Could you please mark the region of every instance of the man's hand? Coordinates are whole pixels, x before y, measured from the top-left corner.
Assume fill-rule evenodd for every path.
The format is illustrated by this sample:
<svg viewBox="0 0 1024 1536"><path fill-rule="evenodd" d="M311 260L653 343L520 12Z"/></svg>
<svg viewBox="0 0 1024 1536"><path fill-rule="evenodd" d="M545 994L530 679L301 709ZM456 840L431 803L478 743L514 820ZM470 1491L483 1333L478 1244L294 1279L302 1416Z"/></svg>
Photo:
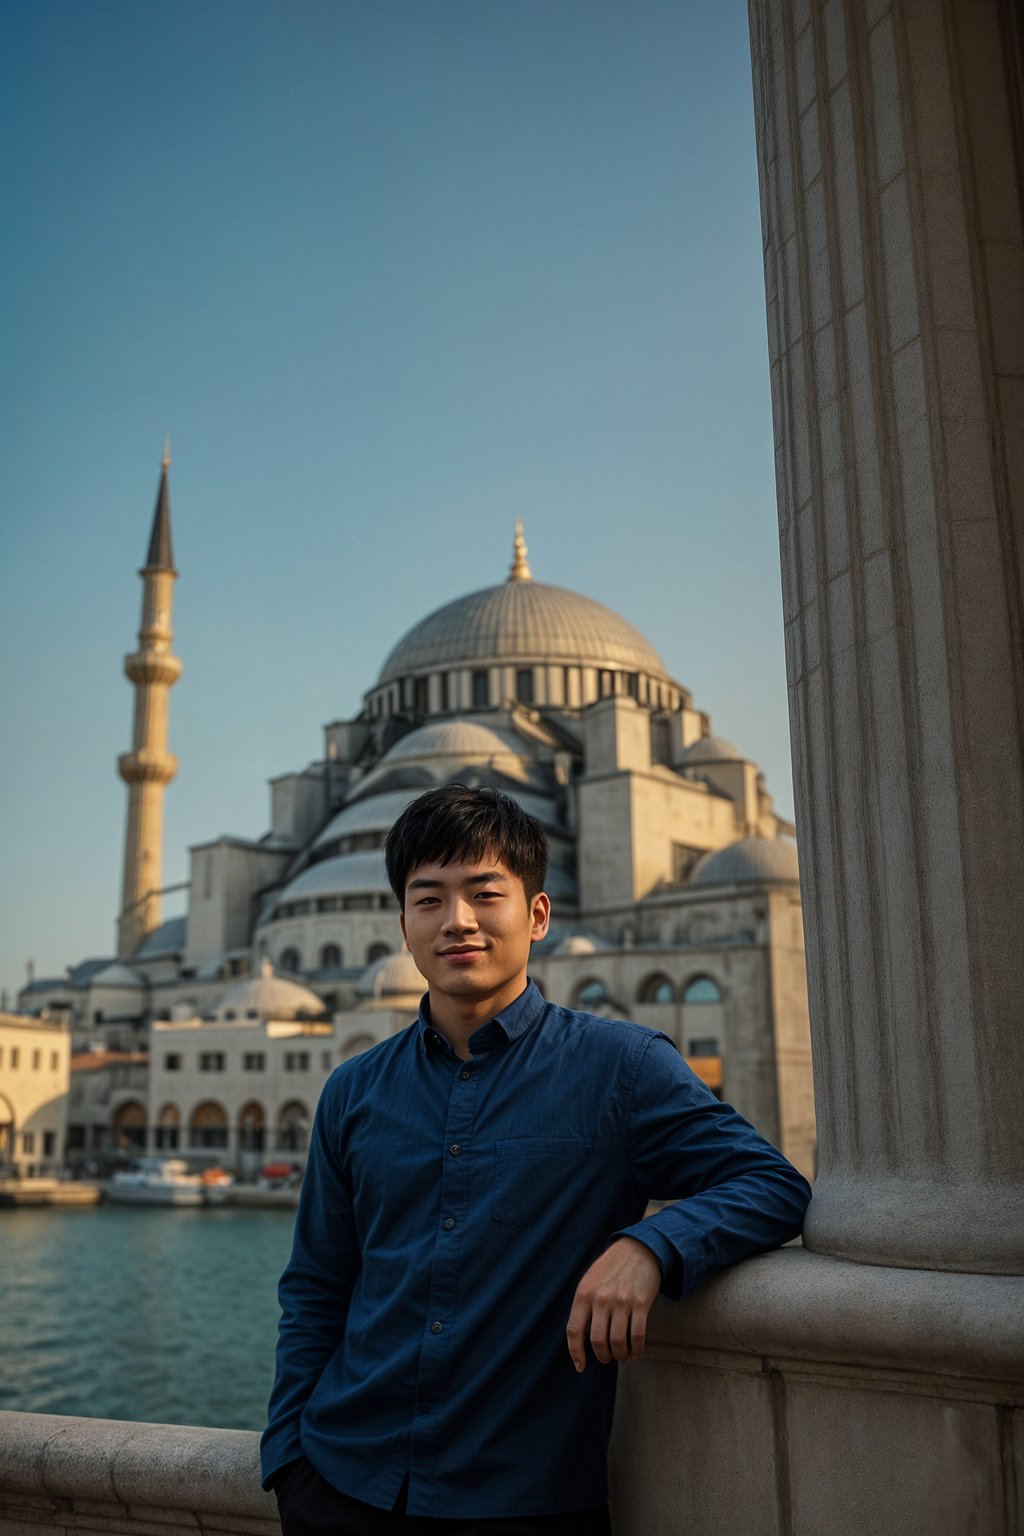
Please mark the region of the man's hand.
<svg viewBox="0 0 1024 1536"><path fill-rule="evenodd" d="M585 1347L588 1336L595 1356L602 1364L639 1358L645 1347L647 1318L661 1285L661 1268L652 1251L634 1238L624 1237L616 1241L590 1266L577 1287L566 1330L568 1348L577 1371L582 1372L586 1365Z"/></svg>

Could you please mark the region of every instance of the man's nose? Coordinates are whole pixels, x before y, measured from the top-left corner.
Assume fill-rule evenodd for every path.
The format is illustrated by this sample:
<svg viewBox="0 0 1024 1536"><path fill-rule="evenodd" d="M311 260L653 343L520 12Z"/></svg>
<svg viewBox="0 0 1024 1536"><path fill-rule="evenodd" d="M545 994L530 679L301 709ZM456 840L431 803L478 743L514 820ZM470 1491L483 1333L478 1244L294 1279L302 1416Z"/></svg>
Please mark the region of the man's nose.
<svg viewBox="0 0 1024 1536"><path fill-rule="evenodd" d="M446 932L464 932L477 927L477 921L472 904L460 898L454 898L451 903L446 914L445 927Z"/></svg>

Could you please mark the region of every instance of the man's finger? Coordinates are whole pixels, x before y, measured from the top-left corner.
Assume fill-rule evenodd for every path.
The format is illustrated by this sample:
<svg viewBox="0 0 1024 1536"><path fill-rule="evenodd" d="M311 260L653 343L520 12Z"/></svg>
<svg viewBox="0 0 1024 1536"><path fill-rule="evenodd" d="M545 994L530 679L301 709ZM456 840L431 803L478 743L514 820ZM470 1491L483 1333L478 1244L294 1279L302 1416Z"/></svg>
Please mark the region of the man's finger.
<svg viewBox="0 0 1024 1536"><path fill-rule="evenodd" d="M648 1314L646 1310L636 1309L633 1314L630 1327L630 1358L637 1359L643 1354L646 1341L646 1327Z"/></svg>
<svg viewBox="0 0 1024 1536"><path fill-rule="evenodd" d="M576 1370L581 1373L586 1367L586 1340L591 1317L589 1303L584 1300L577 1291L566 1328L566 1335L569 1352Z"/></svg>
<svg viewBox="0 0 1024 1536"><path fill-rule="evenodd" d="M609 1336L611 1317L610 1305L599 1296L595 1300L590 1322L590 1346L597 1360L603 1364L608 1364L613 1357Z"/></svg>
<svg viewBox="0 0 1024 1536"><path fill-rule="evenodd" d="M617 1302L611 1315L609 1339L612 1356L618 1361L624 1361L630 1357L629 1337L631 1308L628 1298L622 1297Z"/></svg>

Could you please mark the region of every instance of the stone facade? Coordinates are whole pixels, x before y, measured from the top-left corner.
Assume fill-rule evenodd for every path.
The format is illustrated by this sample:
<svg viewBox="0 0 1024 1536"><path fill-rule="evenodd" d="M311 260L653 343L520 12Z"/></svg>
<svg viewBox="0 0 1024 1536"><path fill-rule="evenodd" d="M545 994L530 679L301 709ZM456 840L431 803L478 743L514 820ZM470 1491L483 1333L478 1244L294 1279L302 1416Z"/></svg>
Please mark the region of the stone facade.
<svg viewBox="0 0 1024 1536"><path fill-rule="evenodd" d="M0 1176L29 1177L51 1175L63 1167L65 1159L65 1132L69 1081L70 1035L63 1023L0 1011Z"/></svg>

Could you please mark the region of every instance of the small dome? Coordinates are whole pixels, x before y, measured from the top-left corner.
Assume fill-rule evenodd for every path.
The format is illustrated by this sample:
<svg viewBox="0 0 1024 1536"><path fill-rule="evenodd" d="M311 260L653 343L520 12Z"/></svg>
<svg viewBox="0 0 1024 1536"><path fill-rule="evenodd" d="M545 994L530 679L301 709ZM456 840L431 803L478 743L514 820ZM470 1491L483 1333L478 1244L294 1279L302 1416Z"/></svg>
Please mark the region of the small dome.
<svg viewBox="0 0 1024 1536"><path fill-rule="evenodd" d="M694 867L689 884L702 887L736 884L796 883L799 879L798 858L795 844L785 841L754 836L742 839L721 849L704 855Z"/></svg>
<svg viewBox="0 0 1024 1536"><path fill-rule="evenodd" d="M730 761L745 761L744 755L733 745L721 737L714 735L706 735L697 740L683 753L681 761L684 767Z"/></svg>
<svg viewBox="0 0 1024 1536"><path fill-rule="evenodd" d="M305 869L273 898L273 906L309 897L346 893L382 893L391 891L386 873L382 848L331 856Z"/></svg>
<svg viewBox="0 0 1024 1536"><path fill-rule="evenodd" d="M496 756L524 757L528 755L525 744L492 728L472 721L457 718L437 721L418 728L401 737L384 755L381 762L390 763L434 757L455 757L467 762L479 759L489 760Z"/></svg>
<svg viewBox="0 0 1024 1536"><path fill-rule="evenodd" d="M293 1020L303 1016L322 1017L326 1011L323 1000L310 989L277 975L271 962L264 958L258 975L236 983L224 993L213 1013L213 1020L218 1023L229 1022L228 1014L241 1021L252 1020L254 1016L266 1020Z"/></svg>
<svg viewBox="0 0 1024 1536"><path fill-rule="evenodd" d="M569 590L519 577L456 599L415 624L399 641L384 663L377 686L411 674L448 667L533 661L620 668L666 677L661 658L640 632L612 610L594 600Z"/></svg>
<svg viewBox="0 0 1024 1536"><path fill-rule="evenodd" d="M398 998L413 999L417 1003L427 988L427 983L419 971L411 954L403 948L372 963L361 976L356 988L356 997L374 999L381 1002L385 1000L393 1001Z"/></svg>
<svg viewBox="0 0 1024 1536"><path fill-rule="evenodd" d="M609 947L605 942L596 939L590 935L582 933L570 933L559 942L552 952L557 955L575 955L580 956L593 954Z"/></svg>
<svg viewBox="0 0 1024 1536"><path fill-rule="evenodd" d="M121 963L114 962L96 973L90 978L90 985L112 988L130 988L143 990L146 986L146 982L140 975Z"/></svg>
<svg viewBox="0 0 1024 1536"><path fill-rule="evenodd" d="M166 920L150 933L134 957L148 959L184 952L187 940L187 918L183 915Z"/></svg>

